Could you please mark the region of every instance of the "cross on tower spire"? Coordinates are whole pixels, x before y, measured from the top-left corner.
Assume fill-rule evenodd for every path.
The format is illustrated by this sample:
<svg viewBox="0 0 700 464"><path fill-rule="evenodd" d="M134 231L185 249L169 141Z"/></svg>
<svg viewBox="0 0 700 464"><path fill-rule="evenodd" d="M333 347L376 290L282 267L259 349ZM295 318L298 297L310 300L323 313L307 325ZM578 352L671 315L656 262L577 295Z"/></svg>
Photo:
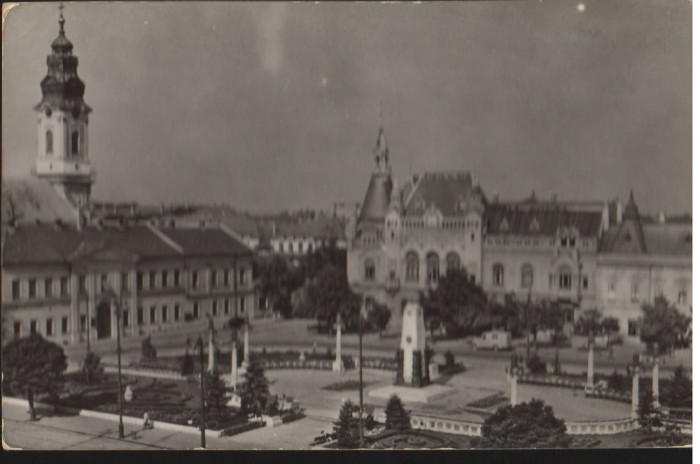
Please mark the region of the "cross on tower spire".
<svg viewBox="0 0 700 464"><path fill-rule="evenodd" d="M60 13L59 18L60 33L63 34L64 32L64 26L65 20L63 14L64 4L61 2L58 8Z"/></svg>

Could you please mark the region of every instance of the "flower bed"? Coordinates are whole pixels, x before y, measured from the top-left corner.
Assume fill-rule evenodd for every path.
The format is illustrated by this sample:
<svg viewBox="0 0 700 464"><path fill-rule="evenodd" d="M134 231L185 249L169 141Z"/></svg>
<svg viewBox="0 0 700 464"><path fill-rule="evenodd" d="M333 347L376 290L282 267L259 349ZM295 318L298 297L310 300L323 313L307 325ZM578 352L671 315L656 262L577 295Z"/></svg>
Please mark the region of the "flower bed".
<svg viewBox="0 0 700 464"><path fill-rule="evenodd" d="M336 391L356 391L359 387L359 381L352 379L346 380L346 381L334 383L321 388L325 390ZM374 382L366 382L366 380L363 384L363 388L365 388L370 384Z"/></svg>
<svg viewBox="0 0 700 464"><path fill-rule="evenodd" d="M222 437L227 436L231 436L259 428L265 427L265 423L261 421L253 421L249 422L246 422L227 427L222 430L219 435Z"/></svg>
<svg viewBox="0 0 700 464"><path fill-rule="evenodd" d="M362 366L365 368L369 368L387 370L391 370L395 371L397 368L397 362L396 358L376 357L377 356L371 357L363 356L362 361Z"/></svg>
<svg viewBox="0 0 700 464"><path fill-rule="evenodd" d="M501 404L509 400L504 394L499 392L476 401L471 402L467 406L476 408L485 409Z"/></svg>
<svg viewBox="0 0 700 464"><path fill-rule="evenodd" d="M283 424L285 424L302 418L306 416L300 411L289 411L291 412L281 414L280 417L282 421Z"/></svg>
<svg viewBox="0 0 700 464"><path fill-rule="evenodd" d="M584 389L586 383L585 380L576 380L572 379L546 375L540 375L526 374L518 378L518 383L549 386L557 386L567 388L580 389Z"/></svg>

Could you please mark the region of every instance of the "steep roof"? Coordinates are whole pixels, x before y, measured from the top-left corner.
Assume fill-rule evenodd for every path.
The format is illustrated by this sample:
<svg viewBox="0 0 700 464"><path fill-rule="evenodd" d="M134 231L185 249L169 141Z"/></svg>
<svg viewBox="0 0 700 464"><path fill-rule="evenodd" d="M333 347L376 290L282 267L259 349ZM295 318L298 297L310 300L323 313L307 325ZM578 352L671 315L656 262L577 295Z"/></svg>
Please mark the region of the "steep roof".
<svg viewBox="0 0 700 464"><path fill-rule="evenodd" d="M68 224L77 221L77 212L68 201L61 197L48 182L35 178L6 179L2 181L2 223L6 224L11 220L13 215L17 224L38 222L51 223L58 221Z"/></svg>
<svg viewBox="0 0 700 464"><path fill-rule="evenodd" d="M636 236L636 229L624 223L610 227L601 240L600 253L607 254L651 255L660 256L692 256L692 224L640 224L640 230L646 247L642 249Z"/></svg>
<svg viewBox="0 0 700 464"><path fill-rule="evenodd" d="M378 173L373 173L363 202L359 218L360 221L383 221L391 200L392 184L391 177L386 174Z"/></svg>
<svg viewBox="0 0 700 464"><path fill-rule="evenodd" d="M602 205L599 211L594 208L576 209L553 203L536 203L532 204L491 204L487 206L485 216L486 233L490 235L506 234L511 235L532 236L555 235L559 227L575 227L582 236L594 237L598 235L601 227L602 215Z"/></svg>
<svg viewBox="0 0 700 464"><path fill-rule="evenodd" d="M325 217L319 216L313 220L294 222L276 222L276 236L285 236L310 237L324 239L340 239L344 238L344 232L342 224L336 217Z"/></svg>
<svg viewBox="0 0 700 464"><path fill-rule="evenodd" d="M444 173L428 172L421 176L417 184L406 200L404 205L406 216L422 215L426 210L434 205L444 216L453 216L464 211L470 203L472 195L479 195L473 188L472 176L467 172Z"/></svg>
<svg viewBox="0 0 700 464"><path fill-rule="evenodd" d="M220 228L165 228L163 227L158 229L161 233L181 247L185 255L202 256L241 255L251 254L253 252L249 248Z"/></svg>

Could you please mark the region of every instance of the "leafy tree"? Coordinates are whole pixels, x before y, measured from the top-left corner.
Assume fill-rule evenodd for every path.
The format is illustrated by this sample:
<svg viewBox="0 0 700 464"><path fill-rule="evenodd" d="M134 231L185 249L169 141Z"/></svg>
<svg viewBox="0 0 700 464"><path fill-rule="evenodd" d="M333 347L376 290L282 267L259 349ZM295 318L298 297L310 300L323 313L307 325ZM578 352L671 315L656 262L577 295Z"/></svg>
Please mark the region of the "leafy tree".
<svg viewBox="0 0 700 464"><path fill-rule="evenodd" d="M293 276L293 271L284 257L277 255L272 256L255 262L255 269L260 285L260 290L262 294L267 300L273 311L277 311L285 317L291 316L291 297L292 291L296 288ZM302 282L298 282L298 286Z"/></svg>
<svg viewBox="0 0 700 464"><path fill-rule="evenodd" d="M453 353L449 349L444 354L445 364L448 368L455 365L455 357Z"/></svg>
<svg viewBox="0 0 700 464"><path fill-rule="evenodd" d="M692 407L692 382L686 370L681 363L674 371L674 374L669 384L660 392L664 400L663 403L667 406L674 408L683 407Z"/></svg>
<svg viewBox="0 0 700 464"><path fill-rule="evenodd" d="M310 311L320 323L327 325L331 331L339 311L343 322L343 327L350 331L357 327L359 310L361 305L361 298L352 292L347 281L345 272L331 265L326 265L315 277L307 289L308 304Z"/></svg>
<svg viewBox="0 0 700 464"><path fill-rule="evenodd" d="M93 352L88 352L85 357L81 365L81 372L83 376L85 383L89 384L101 381L103 372L104 370L100 363L100 357Z"/></svg>
<svg viewBox="0 0 700 464"><path fill-rule="evenodd" d="M600 321L600 326L603 332L608 335L620 332L619 319L612 317L605 317Z"/></svg>
<svg viewBox="0 0 700 464"><path fill-rule="evenodd" d="M461 331L473 330L475 320L477 316L485 314L487 306L487 298L482 289L470 280L465 269L447 271L446 275L439 278L437 288L429 289L427 293L420 292L420 303L423 308L426 320L436 319L446 326L452 326Z"/></svg>
<svg viewBox="0 0 700 464"><path fill-rule="evenodd" d="M342 448L356 448L359 444L358 418L354 415L356 408L355 406L351 401L347 400L342 404L337 421L333 423L334 432L337 436L338 446Z"/></svg>
<svg viewBox="0 0 700 464"><path fill-rule="evenodd" d="M192 357L189 353L187 350L181 364L181 376L188 376L194 374L194 363Z"/></svg>
<svg viewBox="0 0 700 464"><path fill-rule="evenodd" d="M62 348L58 345L46 340L37 333L28 337L12 340L2 348L3 395L18 395L27 394L32 418L36 417L33 402L33 394L47 395L52 401L56 401L63 386L63 375L67 367L66 357Z"/></svg>
<svg viewBox="0 0 700 464"><path fill-rule="evenodd" d="M601 327L601 321L602 315L596 308L586 310L582 313L577 321L577 325L580 332L585 335L595 335L600 331Z"/></svg>
<svg viewBox="0 0 700 464"><path fill-rule="evenodd" d="M205 406L207 417L211 420L220 420L228 417L228 410L226 404L226 387L220 376L219 370L215 368L212 372L207 372L204 377L205 385Z"/></svg>
<svg viewBox="0 0 700 464"><path fill-rule="evenodd" d="M566 433L566 427L564 421L555 417L551 406L546 406L542 400L533 399L528 403L521 403L514 406L509 405L500 408L491 416L486 419L482 427L482 433L486 447L501 448L567 448L571 442L571 438Z"/></svg>
<svg viewBox="0 0 700 464"><path fill-rule="evenodd" d="M378 330L380 337L381 337L383 329L384 331L391 317L391 311L387 305L375 301L371 301L373 302L369 306L369 310L367 316L369 322L372 326Z"/></svg>
<svg viewBox="0 0 700 464"><path fill-rule="evenodd" d="M538 355L534 352L526 361L526 365L530 372L534 374L547 373L546 363L540 359Z"/></svg>
<svg viewBox="0 0 700 464"><path fill-rule="evenodd" d="M542 328L552 330L554 333L552 342L556 344L563 338L563 329L565 321L565 311L561 308L557 302L545 300L540 303L540 309L537 313L538 317L537 326Z"/></svg>
<svg viewBox="0 0 700 464"><path fill-rule="evenodd" d="M615 368L613 372L608 381L608 387L613 390L622 391L626 390L625 384L625 379Z"/></svg>
<svg viewBox="0 0 700 464"><path fill-rule="evenodd" d="M662 296L656 298L653 304L646 303L642 305L643 314L640 334L641 341L647 345L647 349L651 351L654 345L658 345L660 355L671 351L678 339L685 334L690 323L690 318L680 313L675 306L671 304Z"/></svg>
<svg viewBox="0 0 700 464"><path fill-rule="evenodd" d="M661 412L659 407L654 404L653 396L651 390L645 389L640 391L639 402L637 410L637 419L641 428L649 434L663 425L661 419Z"/></svg>
<svg viewBox="0 0 700 464"><path fill-rule="evenodd" d="M269 387L268 382L264 375L264 370L261 363L255 357L251 357L248 364L240 394L241 400L241 411L245 414L252 413L256 415L260 415L264 412L269 396Z"/></svg>
<svg viewBox="0 0 700 464"><path fill-rule="evenodd" d="M400 430L410 429L411 427L409 414L405 410L401 400L398 396L394 394L390 398L387 403L386 410L385 408L386 421L385 425L387 430L397 429Z"/></svg>
<svg viewBox="0 0 700 464"><path fill-rule="evenodd" d="M141 354L142 359L152 360L157 358L157 352L156 348L152 345L151 340L151 336L149 335L142 341Z"/></svg>

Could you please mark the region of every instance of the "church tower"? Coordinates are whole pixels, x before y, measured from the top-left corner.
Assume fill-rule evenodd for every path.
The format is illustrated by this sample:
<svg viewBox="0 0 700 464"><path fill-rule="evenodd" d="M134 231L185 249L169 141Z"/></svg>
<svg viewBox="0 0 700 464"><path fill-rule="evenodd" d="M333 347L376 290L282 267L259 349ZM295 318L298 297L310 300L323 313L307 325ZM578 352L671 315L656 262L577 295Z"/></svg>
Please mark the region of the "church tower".
<svg viewBox="0 0 700 464"><path fill-rule="evenodd" d="M51 45L52 53L47 56L47 74L41 82L42 101L33 108L37 113L38 150L34 174L39 178L48 181L60 195L77 208L83 208L89 204L91 186L94 181L94 173L91 168L88 156L88 115L92 110L83 100L85 85L77 75L78 58L72 54L73 44L66 38L64 28L63 5L60 5L59 34Z"/></svg>

